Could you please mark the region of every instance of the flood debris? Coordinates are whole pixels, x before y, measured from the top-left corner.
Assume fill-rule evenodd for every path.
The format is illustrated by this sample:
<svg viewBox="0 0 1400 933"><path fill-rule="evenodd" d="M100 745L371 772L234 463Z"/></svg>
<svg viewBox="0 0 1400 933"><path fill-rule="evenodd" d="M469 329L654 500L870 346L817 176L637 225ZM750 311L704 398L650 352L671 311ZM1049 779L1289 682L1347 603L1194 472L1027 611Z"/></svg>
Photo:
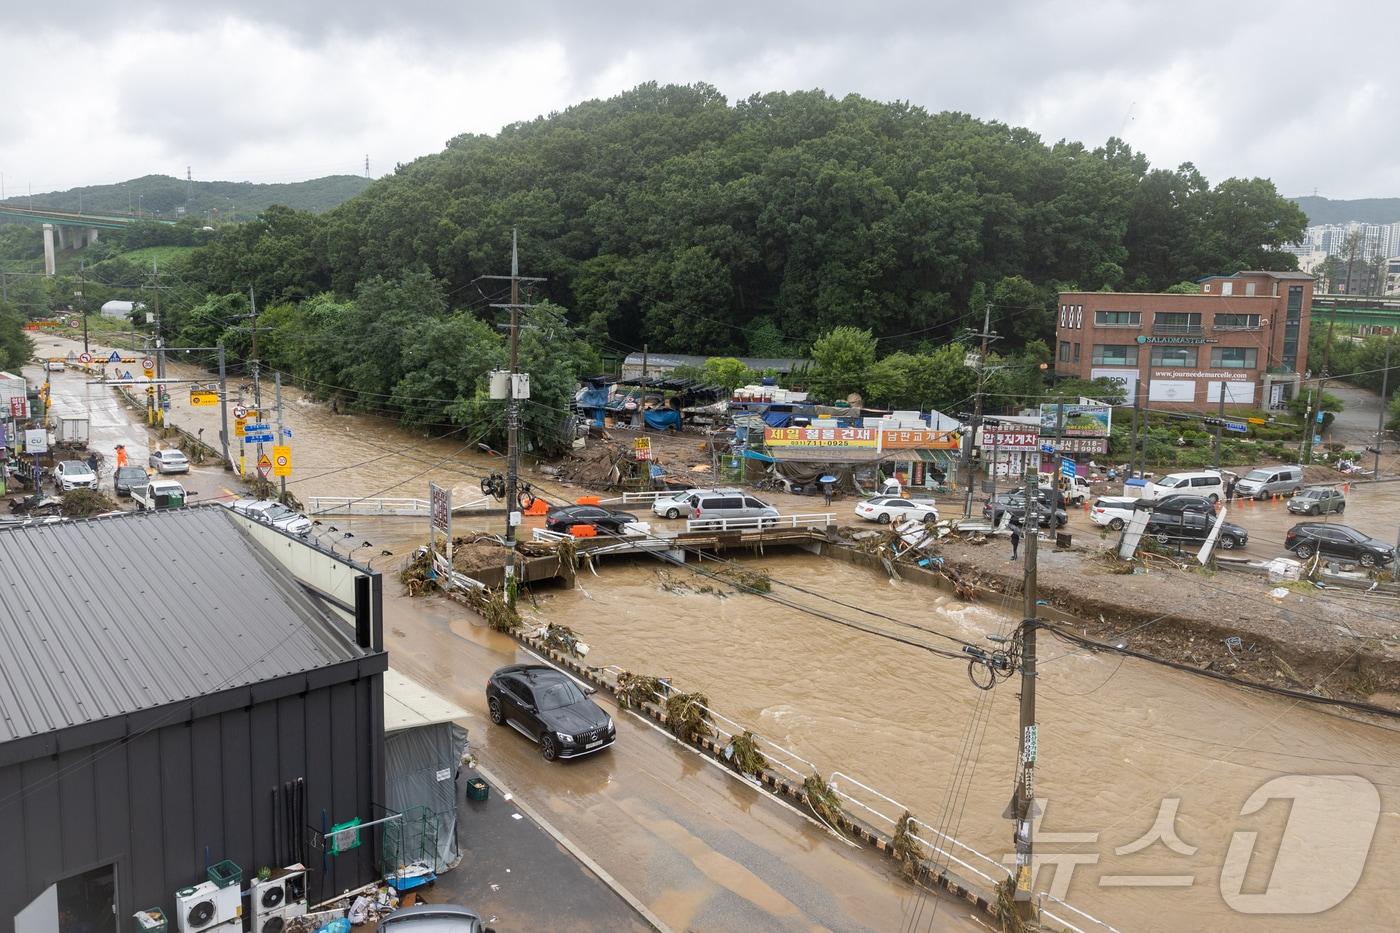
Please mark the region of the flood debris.
<svg viewBox="0 0 1400 933"><path fill-rule="evenodd" d="M507 601L504 591L483 587L471 587L463 591L462 595L467 604L481 615L493 631L512 632L518 629L523 623L518 611Z"/></svg>
<svg viewBox="0 0 1400 933"><path fill-rule="evenodd" d="M661 679L648 675L636 674L623 670L618 674L615 687L615 693L619 706L625 710L648 703L658 703L664 694L664 685Z"/></svg>
<svg viewBox="0 0 1400 933"><path fill-rule="evenodd" d="M570 627L555 623L550 623L537 634L547 648L579 658L586 656L589 650L588 645L582 642L574 631Z"/></svg>
<svg viewBox="0 0 1400 933"><path fill-rule="evenodd" d="M907 878L914 878L919 874L925 857L923 846L914 837L913 827L914 819L910 811L906 810L901 818L897 822L891 845L892 852L901 864L901 871Z"/></svg>
<svg viewBox="0 0 1400 933"><path fill-rule="evenodd" d="M709 699L703 693L676 693L666 700L665 709L665 724L672 733L686 742L694 742L712 735L713 731L709 723L710 715L708 711Z"/></svg>
<svg viewBox="0 0 1400 933"><path fill-rule="evenodd" d="M834 790L825 778L815 772L803 780L802 788L807 804L814 814L832 829L836 831L844 815L839 799Z"/></svg>
<svg viewBox="0 0 1400 933"><path fill-rule="evenodd" d="M725 757L739 773L759 777L769 766L769 761L757 747L757 741L752 731L746 730L740 734L733 736L730 742L722 751Z"/></svg>

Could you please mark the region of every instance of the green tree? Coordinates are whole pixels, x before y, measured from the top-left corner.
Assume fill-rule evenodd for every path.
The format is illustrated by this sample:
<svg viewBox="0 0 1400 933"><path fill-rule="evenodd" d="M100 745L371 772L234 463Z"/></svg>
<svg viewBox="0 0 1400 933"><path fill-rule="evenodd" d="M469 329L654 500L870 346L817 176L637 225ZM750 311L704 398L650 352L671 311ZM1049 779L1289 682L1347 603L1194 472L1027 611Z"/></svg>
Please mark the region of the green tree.
<svg viewBox="0 0 1400 933"><path fill-rule="evenodd" d="M756 382L759 376L738 359L731 357L711 357L702 365L700 377L708 384L721 386L730 392L737 387Z"/></svg>
<svg viewBox="0 0 1400 933"><path fill-rule="evenodd" d="M34 355L34 342L23 329L26 317L20 310L7 304L0 303L0 370L18 373L20 369Z"/></svg>
<svg viewBox="0 0 1400 933"><path fill-rule="evenodd" d="M1192 281L1182 281L1165 288L1164 292L1170 294L1197 294L1201 293L1201 286L1198 282Z"/></svg>
<svg viewBox="0 0 1400 933"><path fill-rule="evenodd" d="M871 331L849 326L840 326L823 335L813 344L811 356L814 365L807 379L814 391L824 398L843 401L850 393L865 393L875 360L876 342Z"/></svg>

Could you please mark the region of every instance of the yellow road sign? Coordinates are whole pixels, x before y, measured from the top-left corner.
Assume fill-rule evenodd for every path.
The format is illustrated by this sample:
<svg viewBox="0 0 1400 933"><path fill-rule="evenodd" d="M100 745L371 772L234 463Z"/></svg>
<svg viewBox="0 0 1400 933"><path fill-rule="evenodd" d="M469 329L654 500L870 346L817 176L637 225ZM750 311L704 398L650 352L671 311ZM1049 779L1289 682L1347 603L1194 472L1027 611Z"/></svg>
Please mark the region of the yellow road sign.
<svg viewBox="0 0 1400 933"><path fill-rule="evenodd" d="M263 478L267 477L272 468L272 463L267 454L265 452L259 459L257 463L257 468L259 473Z"/></svg>
<svg viewBox="0 0 1400 933"><path fill-rule="evenodd" d="M272 448L273 474L280 477L290 476L292 472L291 446L275 445Z"/></svg>
<svg viewBox="0 0 1400 933"><path fill-rule="evenodd" d="M155 373L155 369L143 369L144 374L148 379L154 377Z"/></svg>
<svg viewBox="0 0 1400 933"><path fill-rule="evenodd" d="M245 437L245 428L248 418L245 417L241 418L235 418L234 423L234 436L240 438Z"/></svg>
<svg viewBox="0 0 1400 933"><path fill-rule="evenodd" d="M1262 425L1267 424L1267 420L1263 418L1251 417L1247 418L1247 422L1251 424Z"/></svg>
<svg viewBox="0 0 1400 933"><path fill-rule="evenodd" d="M192 389L190 393L190 402L191 406L212 406L219 404L219 395L217 392L196 390Z"/></svg>

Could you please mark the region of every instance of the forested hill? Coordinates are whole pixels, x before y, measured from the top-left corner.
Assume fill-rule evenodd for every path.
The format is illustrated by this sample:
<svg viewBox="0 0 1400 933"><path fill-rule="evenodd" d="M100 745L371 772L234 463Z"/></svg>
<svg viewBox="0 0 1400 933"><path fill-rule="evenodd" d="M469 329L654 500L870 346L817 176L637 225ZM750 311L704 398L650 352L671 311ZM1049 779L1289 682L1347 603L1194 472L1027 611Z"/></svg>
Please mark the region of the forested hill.
<svg viewBox="0 0 1400 933"><path fill-rule="evenodd" d="M32 199L33 206L44 209L94 213L135 211L139 205L141 212L173 219L179 208L185 208L188 214L200 216L217 209L221 219L246 219L274 204L284 205L297 210L322 212L349 200L370 185L369 179L354 175L334 175L295 183L269 184L223 181L196 181L191 185L186 180L163 175L148 175L121 183L74 188L66 191L35 194ZM28 207L32 200L27 196L9 199L6 203Z"/></svg>
<svg viewBox="0 0 1400 933"><path fill-rule="evenodd" d="M1353 222L1383 224L1400 222L1400 198L1375 198L1348 200L1336 200L1315 196L1305 196L1292 199L1307 213L1309 225L1335 224Z"/></svg>
<svg viewBox="0 0 1400 933"><path fill-rule="evenodd" d="M819 91L763 94L731 104L710 86L647 86L506 128L495 136L465 135L373 184L364 194L318 218L282 211L226 231L197 253L191 274L211 291L245 291L250 281L267 300L297 300L327 289L349 296L361 282L421 269L440 280L452 306L481 306L496 295L473 284L479 275L507 272L511 226L519 227L522 274L548 277L541 291L585 326L599 348L638 346L706 354L784 355L838 324L869 326L889 350L924 339L943 342L989 298L997 304L993 322L1008 348L1052 334L1054 295L1059 288L1154 290L1197 276L1246 268L1294 269L1294 258L1277 247L1300 237L1305 214L1264 179L1229 179L1213 186L1191 166L1160 170L1116 139L1094 148L1077 142L1046 143L1030 130L855 96L837 99Z"/></svg>

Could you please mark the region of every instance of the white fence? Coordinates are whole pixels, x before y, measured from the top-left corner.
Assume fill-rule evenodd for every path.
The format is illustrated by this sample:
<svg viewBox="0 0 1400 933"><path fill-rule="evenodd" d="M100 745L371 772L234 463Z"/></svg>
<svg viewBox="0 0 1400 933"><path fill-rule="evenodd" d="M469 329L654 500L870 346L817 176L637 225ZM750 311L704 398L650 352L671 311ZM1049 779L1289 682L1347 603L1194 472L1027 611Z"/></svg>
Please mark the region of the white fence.
<svg viewBox="0 0 1400 933"><path fill-rule="evenodd" d="M661 490L654 491L624 492L621 496L605 498L600 500L600 504L636 504L645 503L650 504L661 498L667 498L678 495L683 490Z"/></svg>
<svg viewBox="0 0 1400 933"><path fill-rule="evenodd" d="M429 513L429 500L412 498L356 497L331 497L322 496L307 498L307 515L394 516L419 516L426 517ZM492 500L485 496L454 505L453 515L472 510Z"/></svg>
<svg viewBox="0 0 1400 933"><path fill-rule="evenodd" d="M835 513L812 513L804 514L785 515L774 517L727 518L701 518L688 520L686 530L690 532L764 530L795 528L823 529L835 523L836 517Z"/></svg>
<svg viewBox="0 0 1400 933"><path fill-rule="evenodd" d="M928 824L915 818L911 820L911 836L929 850L933 864L955 864L993 888L1009 875L1009 867ZM849 775L839 772L831 772L827 787L843 801L843 808L851 815L893 836L903 812L910 812L911 808L879 792ZM746 729L743 725L702 704L721 746L728 745L736 735L749 731L757 748L768 761L769 770L787 774L799 787L805 778L821 772L816 765L791 750ZM1047 893L1036 892L1041 901L1050 900L1081 918L1079 927L1041 906L1041 917L1072 933L1086 933L1086 927L1116 933L1120 933L1113 926L1076 908ZM610 675L614 683L622 669L614 664L598 669ZM899 816L891 816L877 808L883 801ZM653 697L655 704L664 706L665 696ZM852 788L865 799L859 799L845 788ZM962 857L953 854L952 849L958 850ZM665 689L675 689L668 682Z"/></svg>

